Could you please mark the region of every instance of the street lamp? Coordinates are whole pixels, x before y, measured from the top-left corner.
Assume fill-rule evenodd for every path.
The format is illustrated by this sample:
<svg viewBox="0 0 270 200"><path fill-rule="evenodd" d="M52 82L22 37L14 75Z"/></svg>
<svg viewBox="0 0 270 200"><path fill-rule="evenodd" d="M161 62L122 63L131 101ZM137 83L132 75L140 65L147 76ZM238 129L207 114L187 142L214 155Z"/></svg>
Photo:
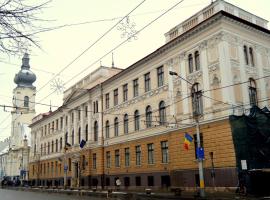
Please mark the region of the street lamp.
<svg viewBox="0 0 270 200"><path fill-rule="evenodd" d="M193 107L193 116L195 120L196 124L196 134L197 146L196 153L198 162L199 174L200 184L199 182L200 188L200 197L205 197L205 187L204 182L203 163L203 158L199 156L199 153L197 153L201 150L203 151L202 146L201 148L200 133L200 129L199 118L201 114L199 110L199 106L198 105L200 104L199 99L201 96L201 91L198 91L198 88L194 88L194 84L193 84L187 80L177 74L177 72L171 71L169 71L169 75L176 76L179 78L192 85L192 97L193 97L195 101L193 103L192 101Z"/></svg>

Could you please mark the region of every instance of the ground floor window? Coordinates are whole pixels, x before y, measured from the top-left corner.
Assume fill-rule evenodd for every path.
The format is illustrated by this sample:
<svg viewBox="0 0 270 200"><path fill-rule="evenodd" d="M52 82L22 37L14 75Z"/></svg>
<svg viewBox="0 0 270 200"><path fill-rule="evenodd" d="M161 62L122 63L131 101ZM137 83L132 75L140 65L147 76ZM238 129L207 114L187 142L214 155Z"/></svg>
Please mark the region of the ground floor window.
<svg viewBox="0 0 270 200"><path fill-rule="evenodd" d="M154 186L154 176L148 176L148 186Z"/></svg>
<svg viewBox="0 0 270 200"><path fill-rule="evenodd" d="M141 186L141 177L140 176L136 176L135 178L136 186Z"/></svg>

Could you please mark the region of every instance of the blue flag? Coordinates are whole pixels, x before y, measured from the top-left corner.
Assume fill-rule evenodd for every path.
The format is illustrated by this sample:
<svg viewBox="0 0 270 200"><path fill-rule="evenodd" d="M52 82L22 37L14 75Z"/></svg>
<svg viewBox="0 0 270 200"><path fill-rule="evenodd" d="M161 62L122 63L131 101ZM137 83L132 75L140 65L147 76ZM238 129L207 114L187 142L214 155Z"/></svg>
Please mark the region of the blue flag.
<svg viewBox="0 0 270 200"><path fill-rule="evenodd" d="M85 146L86 142L86 141L82 139L80 143L80 148L83 148Z"/></svg>

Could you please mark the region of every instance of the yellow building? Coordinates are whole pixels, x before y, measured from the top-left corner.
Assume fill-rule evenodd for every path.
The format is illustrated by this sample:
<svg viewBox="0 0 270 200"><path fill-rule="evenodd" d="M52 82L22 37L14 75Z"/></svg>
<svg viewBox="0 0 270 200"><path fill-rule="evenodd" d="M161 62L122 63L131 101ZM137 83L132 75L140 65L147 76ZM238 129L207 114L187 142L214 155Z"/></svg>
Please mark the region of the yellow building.
<svg viewBox="0 0 270 200"><path fill-rule="evenodd" d="M65 92L63 105L55 111L37 116L31 125L32 133L32 144L37 144L31 149L29 177L34 185L84 187L110 187L115 185L116 180L120 179L122 188L136 189L149 187L155 189L174 187L194 188L199 184L198 165L195 152L197 142L195 124L193 117L194 104L203 115L199 118L201 141L205 154L205 158L203 162L206 187L232 187L237 185L237 175L236 160L229 119L229 114L240 114L251 105L269 106L270 88L269 80L263 77L270 74L269 54L270 46L270 32L267 28L267 21L226 2L221 0L217 0L185 21L175 27L165 34L166 43L155 51L123 70L116 68L100 67ZM194 137L189 150L183 148L185 132ZM80 144L82 140L87 142L81 149ZM197 100L194 94L201 94Z"/></svg>

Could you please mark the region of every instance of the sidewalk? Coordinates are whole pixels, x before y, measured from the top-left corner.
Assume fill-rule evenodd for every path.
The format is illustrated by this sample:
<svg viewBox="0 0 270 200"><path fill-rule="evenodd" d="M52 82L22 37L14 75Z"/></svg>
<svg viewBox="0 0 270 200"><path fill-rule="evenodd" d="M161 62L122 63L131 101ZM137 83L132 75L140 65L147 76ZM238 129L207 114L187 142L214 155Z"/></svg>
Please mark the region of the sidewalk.
<svg viewBox="0 0 270 200"><path fill-rule="evenodd" d="M146 194L145 192L123 191L115 191L109 192L106 190L98 190L96 191L83 189L77 190L79 189L55 189L49 188L49 189L34 187L6 187L2 189L11 189L24 191L39 192L55 193L72 195L81 196L89 196L112 199L120 199L145 200L143 199L151 200L149 199L157 200L162 199L171 200L175 199L184 200L199 199L220 200L243 199L247 200L264 199L268 199L262 197L260 198L252 196L240 196L232 192L224 192L206 193L206 198L201 198L196 196L194 192L183 191L180 197L171 192L151 192L151 194Z"/></svg>

